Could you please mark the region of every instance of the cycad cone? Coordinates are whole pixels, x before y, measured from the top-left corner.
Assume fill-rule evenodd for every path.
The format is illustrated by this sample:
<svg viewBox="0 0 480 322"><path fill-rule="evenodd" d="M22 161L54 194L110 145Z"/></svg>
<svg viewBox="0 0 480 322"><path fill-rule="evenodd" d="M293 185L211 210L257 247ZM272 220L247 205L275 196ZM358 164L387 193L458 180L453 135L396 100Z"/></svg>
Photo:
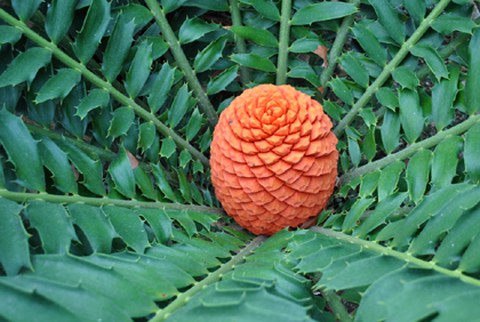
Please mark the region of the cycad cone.
<svg viewBox="0 0 480 322"><path fill-rule="evenodd" d="M288 226L295 227L316 216L325 206L333 190L336 179L338 154L336 147L337 139L331 131L332 123L319 103L290 86L260 85L251 89L247 89L224 110L215 129L211 146L211 176L216 195L227 213L239 224L253 233L270 235Z"/></svg>

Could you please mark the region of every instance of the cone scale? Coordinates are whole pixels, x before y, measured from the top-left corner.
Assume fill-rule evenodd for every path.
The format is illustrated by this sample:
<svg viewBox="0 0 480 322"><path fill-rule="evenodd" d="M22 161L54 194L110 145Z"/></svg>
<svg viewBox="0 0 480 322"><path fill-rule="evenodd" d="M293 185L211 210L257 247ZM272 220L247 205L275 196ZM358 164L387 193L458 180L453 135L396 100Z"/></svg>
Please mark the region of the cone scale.
<svg viewBox="0 0 480 322"><path fill-rule="evenodd" d="M325 206L333 191L337 175L337 167L338 153L336 147L337 139L331 131L332 123L319 103L307 95L288 85L279 86L267 84L248 89L232 101L230 105L223 111L215 128L211 145L211 177L216 195L226 212L240 225L255 234L271 235L286 227L296 227L317 216Z"/></svg>

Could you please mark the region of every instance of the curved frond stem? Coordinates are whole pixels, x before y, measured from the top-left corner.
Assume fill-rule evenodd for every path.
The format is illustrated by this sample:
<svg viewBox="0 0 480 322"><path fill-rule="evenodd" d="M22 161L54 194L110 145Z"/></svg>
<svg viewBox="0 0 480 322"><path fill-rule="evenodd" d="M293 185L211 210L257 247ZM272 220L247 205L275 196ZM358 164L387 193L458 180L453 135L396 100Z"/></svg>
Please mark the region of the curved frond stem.
<svg viewBox="0 0 480 322"><path fill-rule="evenodd" d="M152 322L157 322L164 321L177 310L183 306L196 294L201 291L206 287L220 280L224 274L234 269L235 265L239 264L259 246L266 240L266 236L257 236L248 244L227 262L222 265L218 269L211 273L205 278L197 283L190 289L183 293L179 294L177 298L164 308L158 311L153 318L148 321Z"/></svg>
<svg viewBox="0 0 480 322"><path fill-rule="evenodd" d="M344 18L336 34L336 36L329 54L328 57L328 64L321 74L320 79L321 86L325 86L325 85L330 78L334 71L339 56L344 46L347 36L349 30L354 20L355 14L353 14L345 18ZM358 6L361 0L352 0L350 1L353 5Z"/></svg>
<svg viewBox="0 0 480 322"><path fill-rule="evenodd" d="M341 322L352 322L353 320L352 318L341 301L340 297L332 290L327 290L329 291L325 291L321 292L323 297L324 297L327 302L332 310L334 314L336 319Z"/></svg>
<svg viewBox="0 0 480 322"><path fill-rule="evenodd" d="M190 87L193 91L198 101L199 106L206 115L211 125L215 126L218 121L218 118L216 112L207 95L203 89L180 45L180 44L165 15L157 0L145 0L146 3L162 32L178 65L182 71Z"/></svg>
<svg viewBox="0 0 480 322"><path fill-rule="evenodd" d="M160 133L167 137L171 137L176 143L180 147L189 151L195 158L200 160L206 167L209 167L209 160L202 153L181 137L173 130L157 119L155 115L144 109L131 98L125 95L118 90L110 83L104 80L92 72L83 64L75 60L64 52L53 43L47 40L29 28L26 24L12 16L2 9L0 9L0 18L12 26L17 28L28 38L40 46L48 50L60 61L67 66L81 73L84 78L99 88L104 90L120 103L125 106L129 107L140 117L147 121L151 121Z"/></svg>
<svg viewBox="0 0 480 322"><path fill-rule="evenodd" d="M55 141L67 141L71 143L79 148L88 154L98 155L101 159L108 160L113 160L117 155L113 152L87 143L78 139L67 137L61 134L36 125L26 124L27 128L31 133L47 137Z"/></svg>
<svg viewBox="0 0 480 322"><path fill-rule="evenodd" d="M242 26L242 19L237 0L230 0L230 10L232 22L232 26ZM247 48L244 39L236 35L234 37L235 41L236 51L239 53L247 53ZM240 66L240 77L244 86L250 83L250 74L248 69L244 66Z"/></svg>
<svg viewBox="0 0 480 322"><path fill-rule="evenodd" d="M281 85L286 83L287 75L288 50L289 44L289 37L291 17L291 0L282 0L280 27L279 42L279 50L278 54L277 67L276 84Z"/></svg>
<svg viewBox="0 0 480 322"><path fill-rule="evenodd" d="M348 125L352 122L355 117L368 103L377 90L388 80L392 73L408 54L410 50L422 37L436 18L444 11L445 7L449 4L450 0L441 0L437 5L421 23L419 26L406 42L404 42L400 49L390 62L385 66L380 74L370 86L366 90L356 103L352 107L351 109L336 126L334 130L335 135L338 137L342 135Z"/></svg>
<svg viewBox="0 0 480 322"><path fill-rule="evenodd" d="M106 197L101 198L87 197L76 195L57 195L45 193L38 193L16 192L0 189L0 197L1 197L23 203L30 200L39 200L47 202L63 204L81 203L94 206L115 206L129 208L147 208L160 209L183 210L189 210L224 215L223 209L210 207L193 205L188 205L173 203L168 203L148 201L113 199Z"/></svg>
<svg viewBox="0 0 480 322"><path fill-rule="evenodd" d="M475 125L480 122L480 115L475 115L451 128L440 132L431 137L413 144L397 152L375 161L350 171L341 176L339 184L341 185L365 174L383 168L391 163L399 160L403 160L411 156L418 151L422 149L428 149L437 145L450 136L454 136L462 134Z"/></svg>
<svg viewBox="0 0 480 322"><path fill-rule="evenodd" d="M375 242L353 237L346 234L321 227L312 227L310 230L324 235L330 237L353 244L358 245L366 249L379 253L379 255L390 256L404 261L406 265L411 264L423 269L433 270L439 273L452 278L458 279L466 283L476 286L480 286L480 280L477 279L464 274L459 270L453 270L447 269L438 265L433 262L426 261L415 257L407 253L397 251L391 248L383 246Z"/></svg>

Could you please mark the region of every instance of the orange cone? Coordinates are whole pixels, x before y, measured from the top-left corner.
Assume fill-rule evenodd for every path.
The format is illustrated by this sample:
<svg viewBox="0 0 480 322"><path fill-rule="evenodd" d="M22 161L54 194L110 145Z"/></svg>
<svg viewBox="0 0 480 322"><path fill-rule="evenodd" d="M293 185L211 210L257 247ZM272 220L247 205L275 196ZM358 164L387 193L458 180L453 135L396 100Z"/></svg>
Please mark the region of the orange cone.
<svg viewBox="0 0 480 322"><path fill-rule="evenodd" d="M337 139L331 131L332 123L317 101L287 85L277 86L268 84L245 90L241 95L234 99L221 115L213 135L210 160L212 181L216 195L227 213L240 225L255 234L271 235L288 226L296 227L316 216L325 206L333 191L337 175L338 152L336 148Z"/></svg>

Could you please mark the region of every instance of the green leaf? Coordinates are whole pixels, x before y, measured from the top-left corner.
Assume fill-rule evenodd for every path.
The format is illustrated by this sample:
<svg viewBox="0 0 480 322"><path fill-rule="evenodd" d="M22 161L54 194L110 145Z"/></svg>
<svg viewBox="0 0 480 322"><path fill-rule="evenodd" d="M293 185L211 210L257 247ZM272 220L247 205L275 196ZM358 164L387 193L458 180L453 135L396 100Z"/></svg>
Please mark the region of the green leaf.
<svg viewBox="0 0 480 322"><path fill-rule="evenodd" d="M278 47L278 43L277 39L271 32L267 30L244 26L234 26L229 29L238 36L245 39L250 40L259 45L263 46L276 48Z"/></svg>
<svg viewBox="0 0 480 322"><path fill-rule="evenodd" d="M336 121L339 121L342 117L342 112L344 112L341 107L337 104L336 103L325 100L326 101L322 102L323 108L326 114L332 119Z"/></svg>
<svg viewBox="0 0 480 322"><path fill-rule="evenodd" d="M84 97L84 84L85 83L81 82L78 87L77 85L66 98L62 102L61 100L62 108L57 110L57 114L59 114L60 122L64 129L71 133L78 138L83 138L85 134L87 125L87 120L83 120L75 115L76 110L75 110L81 98Z"/></svg>
<svg viewBox="0 0 480 322"><path fill-rule="evenodd" d="M355 235L361 238L364 238L373 230L384 223L387 218L400 208L401 205L408 195L405 193L398 193L390 195L381 201L376 205L375 209L356 230L354 234Z"/></svg>
<svg viewBox="0 0 480 322"><path fill-rule="evenodd" d="M457 166L459 159L459 154L462 147L462 139L456 136L452 136L445 139L434 149L431 173L432 178L431 181L431 186L437 190L440 188L445 187L451 183L457 172Z"/></svg>
<svg viewBox="0 0 480 322"><path fill-rule="evenodd" d="M86 188L92 192L98 195L102 195L102 196L106 194L104 185L103 180L103 171L102 164L99 160L95 160L91 158L84 152L74 145L67 141L62 141L59 145L67 154L69 158L75 166L78 171L83 175L83 183Z"/></svg>
<svg viewBox="0 0 480 322"><path fill-rule="evenodd" d="M231 56L231 60L243 66L267 72L275 72L276 68L274 64L268 59L255 54L234 54Z"/></svg>
<svg viewBox="0 0 480 322"><path fill-rule="evenodd" d="M478 251L480 243L480 236L477 234L469 246L465 251L458 267L459 270L470 273L478 272L478 267L480 262L480 258L478 256ZM478 213L476 213L477 217L478 219Z"/></svg>
<svg viewBox="0 0 480 322"><path fill-rule="evenodd" d="M15 202L2 198L0 198L0 237L0 262L7 275L15 275L22 267L31 268L29 252L28 239L29 235L26 231L22 223L20 216L20 212L23 207Z"/></svg>
<svg viewBox="0 0 480 322"><path fill-rule="evenodd" d="M176 145L172 138L168 137L164 139L163 138L160 153L160 155L167 158L168 159L169 158L175 153L176 149Z"/></svg>
<svg viewBox="0 0 480 322"><path fill-rule="evenodd" d="M39 143L39 150L43 165L52 173L52 178L54 181L57 188L65 193L70 193L77 194L78 192L76 180L71 165L68 160L67 154L61 149L54 142L45 136Z"/></svg>
<svg viewBox="0 0 480 322"><path fill-rule="evenodd" d="M211 232L212 224L219 220L219 215L215 214L210 214L207 212L197 212L193 210L186 210L188 216L205 228L207 231ZM224 247L228 247L232 245L242 245L242 242L233 238L233 237L225 233L221 233L221 240L220 238L220 234L211 234L205 235L214 241L224 241L224 239L228 240L228 244L225 241L222 246ZM218 238L217 240L214 238Z"/></svg>
<svg viewBox="0 0 480 322"><path fill-rule="evenodd" d="M394 191L396 191L400 175L403 170L405 166L404 162L400 161L396 161L385 167L381 172L378 184L378 198L379 202L380 202L389 196L393 194Z"/></svg>
<svg viewBox="0 0 480 322"><path fill-rule="evenodd" d="M440 80L438 84L435 85L432 90L432 118L435 123L436 129L441 130L448 125L453 120L454 114L453 104L458 92L458 88L457 88L460 69L455 65L451 70L449 79L444 79Z"/></svg>
<svg viewBox="0 0 480 322"><path fill-rule="evenodd" d="M430 169L430 164L432 157L432 152L428 150L419 150L410 160L406 172L406 179L408 187L408 191L411 199L417 204L422 199L427 187Z"/></svg>
<svg viewBox="0 0 480 322"><path fill-rule="evenodd" d="M291 22L292 25L309 25L315 22L330 20L339 18L347 16L357 12L357 8L351 3L335 2L324 2L312 4L304 7L297 11L293 16Z"/></svg>
<svg viewBox="0 0 480 322"><path fill-rule="evenodd" d="M190 141L196 136L200 129L202 124L203 117L200 113L198 109L199 108L195 108L187 124L186 129L186 137L188 141Z"/></svg>
<svg viewBox="0 0 480 322"><path fill-rule="evenodd" d="M467 132L465 136L464 159L465 164L466 172L468 176L472 181L476 183L480 182L480 162L477 161L480 159L480 124L476 124Z"/></svg>
<svg viewBox="0 0 480 322"><path fill-rule="evenodd" d="M153 188L152 180L151 176L144 171L140 165L133 170L135 178L135 181L137 185L142 193L142 195L149 199L153 200L157 200L157 193L154 187Z"/></svg>
<svg viewBox="0 0 480 322"><path fill-rule="evenodd" d="M20 18L24 22L29 20L31 16L35 13L43 0L11 0L11 4L16 13Z"/></svg>
<svg viewBox="0 0 480 322"><path fill-rule="evenodd" d="M212 95L222 91L236 79L238 75L238 65L233 65L218 75L213 78L208 82L207 89L207 93L208 95Z"/></svg>
<svg viewBox="0 0 480 322"><path fill-rule="evenodd" d="M171 68L168 63L164 63L160 71L157 75L151 89L150 93L148 97L148 104L152 112L155 113L160 109L165 102L167 98L173 84L174 78L174 73L175 69Z"/></svg>
<svg viewBox="0 0 480 322"><path fill-rule="evenodd" d="M8 279L3 277L0 282L0 295L4 301L2 303L15 303L15 306L3 304L1 307L2 311L2 317L7 320L12 321L30 321L36 319L46 321L62 321L80 319L85 319L85 314L82 317L74 315L74 311L70 311L63 306L50 300L44 296L39 294L40 292L37 284L42 283L42 281L37 279L38 283L34 283L31 278L26 280L22 275L21 277ZM68 289L76 297L77 302L72 301L72 303L78 303L78 298L85 294L85 292L77 288L51 283L50 287L47 286L47 294L51 297L52 291L60 289ZM62 300L67 298L64 294L58 298ZM68 300L71 300L71 296L68 295ZM43 284L47 284L48 282L43 281ZM35 306L35 310L30 309Z"/></svg>
<svg viewBox="0 0 480 322"><path fill-rule="evenodd" d="M370 127L377 124L377 118L375 114L371 108L364 108L359 114L364 121L367 126L368 127Z"/></svg>
<svg viewBox="0 0 480 322"><path fill-rule="evenodd" d="M142 209L135 210L143 217L144 217L152 229L156 237L161 243L165 243L172 238L172 223L169 217L166 215L165 210L159 209L161 210L155 209Z"/></svg>
<svg viewBox="0 0 480 322"><path fill-rule="evenodd" d="M4 109L0 109L0 141L8 156L8 160L15 166L15 173L21 183L30 189L41 191L45 191L45 182L44 173L38 149L37 143L32 137L30 133L20 118Z"/></svg>
<svg viewBox="0 0 480 322"><path fill-rule="evenodd" d="M183 150L180 154L179 161L180 159L180 167L184 169L185 169L188 164L193 160L192 155L187 150Z"/></svg>
<svg viewBox="0 0 480 322"><path fill-rule="evenodd" d="M207 1L201 0L186 0L185 5L186 6L190 6L199 8L207 10L214 11L227 12L229 7L228 8L228 3L222 0L211 0Z"/></svg>
<svg viewBox="0 0 480 322"><path fill-rule="evenodd" d="M392 89L387 87L381 87L375 94L378 101L384 106L388 108L393 111L398 107L399 107L399 102L397 97Z"/></svg>
<svg viewBox="0 0 480 322"><path fill-rule="evenodd" d="M49 100L58 98L63 99L67 96L76 85L80 82L81 78L81 74L73 69L67 68L62 68L52 77L47 80L41 88L37 94L35 99L35 103L38 104Z"/></svg>
<svg viewBox="0 0 480 322"><path fill-rule="evenodd" d="M177 199L171 187L166 178L166 175L164 170L161 166L160 164L153 164L152 167L152 175L154 176L156 184L165 196L165 197L174 202L177 202Z"/></svg>
<svg viewBox="0 0 480 322"><path fill-rule="evenodd" d="M418 23L422 22L426 12L426 5L425 1L404 1L403 4L410 14L411 17ZM435 23L438 18L433 22Z"/></svg>
<svg viewBox="0 0 480 322"><path fill-rule="evenodd" d="M148 78L150 74L150 70L152 63L152 49L151 45L146 42L141 42L143 43L139 46L131 64L128 72L126 77L125 86L126 90L128 94L131 98L135 98L140 92Z"/></svg>
<svg viewBox="0 0 480 322"><path fill-rule="evenodd" d="M178 91L173 101L172 106L168 110L168 120L171 127L174 128L181 122L189 108L189 103L190 95L187 84L184 84Z"/></svg>
<svg viewBox="0 0 480 322"><path fill-rule="evenodd" d="M49 6L47 12L45 25L45 29L48 35L54 44L58 44L67 34L73 21L75 10L78 0L53 0Z"/></svg>
<svg viewBox="0 0 480 322"><path fill-rule="evenodd" d="M363 296L363 301L356 314L358 321L388 321L392 320L411 321L417 321L428 315L436 314L438 321L449 321L459 318L463 320L475 319L475 315L470 308L475 305L478 294L474 286L463 282L459 279L450 277L430 270L398 269L372 284ZM386 307L393 308L400 302L414 309L410 310L399 309L377 310L379 301ZM385 296L385 290L389 290L389 296Z"/></svg>
<svg viewBox="0 0 480 322"><path fill-rule="evenodd" d="M42 201L31 201L27 208L26 215L32 226L38 231L41 241L43 250L47 253L62 254L69 252L71 239L77 239L72 223L65 209L62 205L49 203Z"/></svg>
<svg viewBox="0 0 480 322"><path fill-rule="evenodd" d="M405 23L401 21L398 12L393 7L390 2L381 0L368 0L373 7L381 24L385 29L391 38L397 42L397 44L401 44L404 42L405 34Z"/></svg>
<svg viewBox="0 0 480 322"><path fill-rule="evenodd" d="M156 130L155 125L151 122L144 122L146 123L142 123L139 127L139 131L138 146L144 151L148 149L153 143L156 138Z"/></svg>
<svg viewBox="0 0 480 322"><path fill-rule="evenodd" d="M13 27L4 25L0 25L0 45L7 44L14 44L20 40L22 36L22 32L19 30Z"/></svg>
<svg viewBox="0 0 480 322"><path fill-rule="evenodd" d="M110 3L105 0L92 0L82 27L73 45L74 52L81 62L85 64L92 58L108 26L110 19Z"/></svg>
<svg viewBox="0 0 480 322"><path fill-rule="evenodd" d="M467 273L470 269L470 267L466 267L466 263L471 260L472 267L478 266L474 262L479 260L477 255L471 256L472 254L471 250L475 248L475 243L479 237L478 232L480 229L480 224L479 207L475 207L467 211L461 216L443 240L435 253L433 260L441 266L451 267L458 263L461 264L457 268Z"/></svg>
<svg viewBox="0 0 480 322"><path fill-rule="evenodd" d="M439 54L436 49L429 45L418 44L409 50L412 54L412 55L423 58L431 71L432 71L438 81L442 78L448 78L449 74L443 58Z"/></svg>
<svg viewBox="0 0 480 322"><path fill-rule="evenodd" d="M174 11L182 6L187 0L161 0L161 2L163 9L165 13L169 13Z"/></svg>
<svg viewBox="0 0 480 322"><path fill-rule="evenodd" d="M400 91L399 92L400 116L400 120L408 142L411 143L415 142L422 132L424 123L424 119L417 92L405 89Z"/></svg>
<svg viewBox="0 0 480 322"><path fill-rule="evenodd" d="M270 0L238 0L242 3L250 5L254 7L257 12L258 12L265 17L272 20L276 21L280 21L280 13L276 5Z"/></svg>
<svg viewBox="0 0 480 322"><path fill-rule="evenodd" d="M122 147L116 157L111 163L108 169L108 173L109 173L115 185L115 189L119 191L123 195L128 198L134 198L135 194L135 179L133 171L132 166L126 152L125 148Z"/></svg>
<svg viewBox="0 0 480 322"><path fill-rule="evenodd" d="M318 73L306 62L299 60L294 60L290 62L288 66L290 69L287 74L288 77L293 78L300 78L305 79L311 83L316 88L321 86L320 79L319 81Z"/></svg>
<svg viewBox="0 0 480 322"><path fill-rule="evenodd" d="M146 26L149 22L153 20L153 16L150 10L146 6L136 3L128 3L125 5L119 6L117 10L113 9L117 12L120 12L121 16L123 16L127 19L124 20L125 22L134 21L135 27L136 32L140 30Z"/></svg>
<svg viewBox="0 0 480 322"><path fill-rule="evenodd" d="M134 20L127 20L128 16L121 14L117 19L103 56L102 65L102 71L106 79L110 82L114 81L123 69L125 61L129 52L133 37L135 25Z"/></svg>
<svg viewBox="0 0 480 322"><path fill-rule="evenodd" d="M383 146L386 152L390 153L399 145L400 127L400 119L397 113L393 112L390 110L386 110L381 128L381 135Z"/></svg>
<svg viewBox="0 0 480 322"><path fill-rule="evenodd" d="M369 81L369 77L368 73L366 69L359 60L355 59L351 53L347 53L341 57L340 62L341 65L347 73L356 83L365 88L368 86Z"/></svg>
<svg viewBox="0 0 480 322"><path fill-rule="evenodd" d="M349 88L342 79L338 78L334 78L329 84L330 86L334 92L341 100L350 105L353 105L353 100L354 100L352 91Z"/></svg>
<svg viewBox="0 0 480 322"><path fill-rule="evenodd" d="M187 44L199 39L208 33L219 29L219 26L215 24L210 24L201 19L197 17L185 20L180 28L179 33L179 42L182 44Z"/></svg>
<svg viewBox="0 0 480 322"><path fill-rule="evenodd" d="M363 153L369 162L374 158L377 152L376 135L376 133L375 126L372 126L367 133L364 140L363 139L362 149Z"/></svg>
<svg viewBox="0 0 480 322"><path fill-rule="evenodd" d="M315 38L299 38L301 39L297 39L289 46L289 51L293 53L311 53L315 51L318 47L323 45L323 44L319 39Z"/></svg>
<svg viewBox="0 0 480 322"><path fill-rule="evenodd" d="M14 86L25 81L31 83L35 77L39 69L48 64L51 60L51 53L45 49L37 47L33 47L17 56L0 76L0 88L10 85Z"/></svg>
<svg viewBox="0 0 480 322"><path fill-rule="evenodd" d="M166 271L173 270L172 279L178 287L184 287L192 284L196 281L191 276L200 276L208 272L206 268L200 263L185 256L185 253L173 247L169 247L162 245L155 245L155 246L147 250L147 256L160 259L164 262L163 259L167 259L168 266Z"/></svg>
<svg viewBox="0 0 480 322"><path fill-rule="evenodd" d="M168 51L169 47L168 43L166 42L161 38L157 36L148 36L143 40L152 46L152 56L153 60L156 60L162 56Z"/></svg>
<svg viewBox="0 0 480 322"><path fill-rule="evenodd" d="M135 118L135 115L132 109L129 107L124 106L116 109L113 113L111 124L108 130L108 136L115 138L126 134L134 122Z"/></svg>
<svg viewBox="0 0 480 322"><path fill-rule="evenodd" d="M92 89L88 94L88 95L82 98L77 108L75 115L79 116L82 120L86 117L89 112L99 107L106 107L110 100L110 94L102 89Z"/></svg>
<svg viewBox="0 0 480 322"><path fill-rule="evenodd" d="M465 104L468 114L472 115L480 110L480 76L480 55L477 54L480 52L480 28L477 28L475 31L469 44L468 51L470 57L468 65L467 80L465 87Z"/></svg>
<svg viewBox="0 0 480 322"><path fill-rule="evenodd" d="M381 173L380 171L376 171L369 173L362 177L361 180L359 194L360 197L363 198L372 196L373 193L377 187Z"/></svg>
<svg viewBox="0 0 480 322"><path fill-rule="evenodd" d="M83 232L87 239L90 246L93 251L110 253L113 239L116 235L111 223L100 208L82 204L69 204L67 207L73 221Z"/></svg>
<svg viewBox="0 0 480 322"><path fill-rule="evenodd" d="M116 231L119 234L123 241L137 253L143 253L145 249L149 244L142 220L139 217L134 211L126 208L108 206L103 208L103 210L107 215Z"/></svg>
<svg viewBox="0 0 480 322"><path fill-rule="evenodd" d="M383 67L386 63L387 59L387 53L384 47L380 43L375 35L365 26L363 24L357 23L353 29L354 36L361 46L365 51L369 57L375 61L379 65Z"/></svg>
<svg viewBox="0 0 480 322"><path fill-rule="evenodd" d="M192 203L192 198L190 186L189 181L188 181L184 171L179 169L177 171L176 170L179 183L179 190L182 196L186 203Z"/></svg>
<svg viewBox="0 0 480 322"><path fill-rule="evenodd" d="M399 83L402 87L403 88L407 88L413 90L414 90L418 87L420 83L419 80L413 71L409 68L405 66L400 66L393 71L392 75L394 80Z"/></svg>
<svg viewBox="0 0 480 322"><path fill-rule="evenodd" d="M347 214L345 218L345 220L342 227L342 231L345 232L351 231L357 224L357 222L364 213L368 207L376 200L372 198L361 198L356 201L352 206L350 210Z"/></svg>
<svg viewBox="0 0 480 322"><path fill-rule="evenodd" d="M200 52L196 56L194 62L194 68L197 73L203 72L210 69L222 56L223 51L227 40L227 38L223 37L218 39L211 43Z"/></svg>
<svg viewBox="0 0 480 322"><path fill-rule="evenodd" d="M454 31L458 31L464 33L471 34L473 29L476 27L474 20L469 17L460 16L452 13L445 13L436 19L435 19L431 27L436 31L445 35L453 33Z"/></svg>
<svg viewBox="0 0 480 322"><path fill-rule="evenodd" d="M361 160L361 153L359 145L357 141L357 140L354 139L350 137L348 137L348 150L352 164L355 166L358 166Z"/></svg>
<svg viewBox="0 0 480 322"><path fill-rule="evenodd" d="M171 211L167 213L172 219L176 220L185 231L187 234L190 239L194 234L198 233L197 232L197 229L195 224L193 220L183 211Z"/></svg>

